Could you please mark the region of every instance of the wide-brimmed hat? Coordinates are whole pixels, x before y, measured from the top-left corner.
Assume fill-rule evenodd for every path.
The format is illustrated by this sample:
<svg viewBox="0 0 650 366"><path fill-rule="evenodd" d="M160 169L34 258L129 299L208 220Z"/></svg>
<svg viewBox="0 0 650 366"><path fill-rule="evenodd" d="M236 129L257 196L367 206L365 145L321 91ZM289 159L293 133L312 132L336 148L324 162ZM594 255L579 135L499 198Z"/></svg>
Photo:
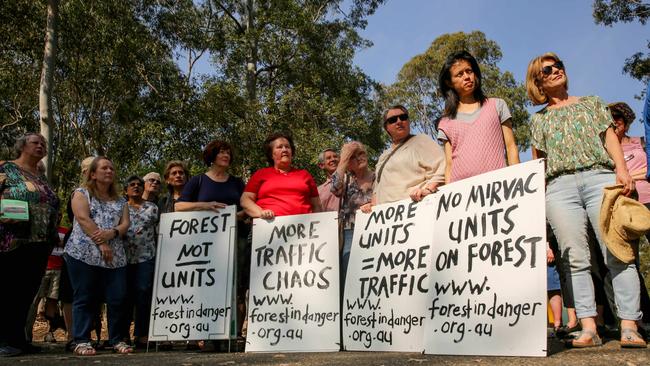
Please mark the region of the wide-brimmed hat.
<svg viewBox="0 0 650 366"><path fill-rule="evenodd" d="M637 201L622 194L623 185L612 185L604 188L604 191L599 221L599 227L601 236L610 252L617 258L625 263L633 263L635 259L635 253L638 246L638 239L650 230L650 211L644 205Z"/></svg>
<svg viewBox="0 0 650 366"><path fill-rule="evenodd" d="M616 102L608 105L609 109L613 115L618 114L623 118L625 125L629 125L635 120L636 116L632 109L629 106L629 105L623 102Z"/></svg>

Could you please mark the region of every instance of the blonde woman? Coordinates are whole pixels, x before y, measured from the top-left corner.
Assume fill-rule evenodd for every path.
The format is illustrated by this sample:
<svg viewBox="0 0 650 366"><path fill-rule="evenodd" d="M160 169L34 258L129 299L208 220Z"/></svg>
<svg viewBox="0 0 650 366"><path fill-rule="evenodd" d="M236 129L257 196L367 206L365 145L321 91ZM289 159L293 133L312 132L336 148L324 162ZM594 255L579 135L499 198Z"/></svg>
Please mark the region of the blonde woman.
<svg viewBox="0 0 650 366"><path fill-rule="evenodd" d="M119 195L113 164L108 158L100 156L93 160L85 176L85 182L75 192L72 199L72 207L74 218L72 233L65 247L66 263L74 294L73 303L73 337L76 344L74 354L85 356L95 355L96 351L90 342L90 334L100 299L104 299L107 305L109 341L115 352L123 354L134 352L132 348L122 340L128 335L122 333L125 314L126 270L127 261L122 237L126 234L130 224L128 207L125 199Z"/></svg>
<svg viewBox="0 0 650 366"><path fill-rule="evenodd" d="M582 327L582 333L571 342L573 347L594 347L602 344L596 330L596 307L593 284L590 273L590 257L587 225L598 226L603 187L617 183L624 184L624 194L629 194L634 188L634 183L626 167L620 143L614 131L612 118L604 102L596 96L580 97L568 95L568 80L564 64L555 53L547 53L533 59L529 64L526 81L528 95L534 105L546 105L531 117L531 132L534 157L546 157L546 205L547 219L558 241L561 256L566 264L563 269L569 279L568 294L573 297L577 314ZM639 281L634 264L625 264L609 253L599 231L595 230L598 243L612 276L618 315L621 320L621 347L646 347L646 343L637 331L636 321L641 318L639 303Z"/></svg>

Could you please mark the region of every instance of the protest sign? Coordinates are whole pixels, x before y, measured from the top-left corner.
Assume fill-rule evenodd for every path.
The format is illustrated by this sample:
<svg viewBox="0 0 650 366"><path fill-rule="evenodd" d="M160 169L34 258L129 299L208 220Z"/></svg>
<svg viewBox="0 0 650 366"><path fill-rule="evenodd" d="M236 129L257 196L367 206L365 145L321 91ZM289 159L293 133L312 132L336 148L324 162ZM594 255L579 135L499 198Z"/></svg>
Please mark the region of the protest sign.
<svg viewBox="0 0 650 366"><path fill-rule="evenodd" d="M542 160L535 160L463 180L443 187L435 196L434 239L425 325L425 353L438 354L475 355L546 356L546 247L544 181L544 165Z"/></svg>
<svg viewBox="0 0 650 366"><path fill-rule="evenodd" d="M423 348L423 324L426 313L424 305L427 299L426 294L429 288L428 267L431 257L433 233L432 217L434 211L432 201L414 202L409 199L389 204L374 206L371 213L367 215L357 210L354 233L346 279L342 318L344 348L350 350L422 352Z"/></svg>
<svg viewBox="0 0 650 366"><path fill-rule="evenodd" d="M209 211L179 212L162 214L160 222L149 334L149 341L173 340L193 340L228 339L230 334L230 322L232 311L234 271L233 267L236 244L236 206L228 206L217 213Z"/></svg>
<svg viewBox="0 0 650 366"><path fill-rule="evenodd" d="M338 228L336 211L322 213L277 217L272 220L255 219L253 225L247 343L245 352L283 352L339 351L339 285Z"/></svg>

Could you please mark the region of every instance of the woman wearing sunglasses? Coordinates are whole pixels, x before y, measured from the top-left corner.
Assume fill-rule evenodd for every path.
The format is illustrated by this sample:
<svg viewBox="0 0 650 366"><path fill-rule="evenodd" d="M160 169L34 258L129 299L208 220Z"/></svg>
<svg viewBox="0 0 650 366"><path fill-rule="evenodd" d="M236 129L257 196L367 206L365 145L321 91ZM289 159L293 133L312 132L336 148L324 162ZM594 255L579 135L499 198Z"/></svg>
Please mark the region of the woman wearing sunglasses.
<svg viewBox="0 0 650 366"><path fill-rule="evenodd" d="M613 120L604 102L598 96L578 97L568 95L568 83L564 65L555 53L547 53L533 59L528 66L526 81L528 95L534 105L546 105L531 117L531 132L534 158L546 157L546 205L547 219L558 241L565 272L570 283L567 287L568 295L574 299L576 311L582 327L580 335L572 341L572 347L594 347L602 344L596 330L596 307L593 284L590 272L591 265L587 228L590 222L593 227L598 227L603 188L616 183L624 185L624 194L629 194L634 188L634 183L626 167L621 147L613 127ZM636 321L641 319L639 289L639 281L634 264L625 264L609 253L598 229L594 230L606 264L611 273L618 313L621 323L621 347L646 347L646 343L637 331Z"/></svg>
<svg viewBox="0 0 650 366"><path fill-rule="evenodd" d="M481 70L475 58L465 50L449 55L439 75L439 92L446 97L444 112L439 124L438 140L444 142L446 162L445 177L446 184L452 182L505 167L504 149L506 153L508 165L519 163L518 150L513 133L510 112L506 104L502 99L486 97L482 90Z"/></svg>
<svg viewBox="0 0 650 366"><path fill-rule="evenodd" d="M137 176L132 176L127 179L127 184L125 188L128 204L130 223L126 236L125 250L127 259L127 283L126 314L123 331L128 337L130 328L131 318L134 318L134 330L135 346L139 348L146 348L148 338L151 302L155 266L156 244L156 228L158 221L158 207L152 202L143 199L144 185L144 180Z"/></svg>

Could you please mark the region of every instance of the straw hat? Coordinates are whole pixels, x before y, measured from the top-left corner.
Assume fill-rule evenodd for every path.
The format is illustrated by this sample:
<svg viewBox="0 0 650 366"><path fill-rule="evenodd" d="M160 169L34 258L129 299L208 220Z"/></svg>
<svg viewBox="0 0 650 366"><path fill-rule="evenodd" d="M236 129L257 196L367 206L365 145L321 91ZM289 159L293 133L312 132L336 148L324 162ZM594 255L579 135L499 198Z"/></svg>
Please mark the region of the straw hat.
<svg viewBox="0 0 650 366"><path fill-rule="evenodd" d="M604 188L604 194L600 213L599 226L602 237L610 252L621 261L625 263L633 263L635 258L635 253L638 246L638 239L647 232L650 231L650 211L644 205L633 199L622 195L623 185L612 185Z"/></svg>

